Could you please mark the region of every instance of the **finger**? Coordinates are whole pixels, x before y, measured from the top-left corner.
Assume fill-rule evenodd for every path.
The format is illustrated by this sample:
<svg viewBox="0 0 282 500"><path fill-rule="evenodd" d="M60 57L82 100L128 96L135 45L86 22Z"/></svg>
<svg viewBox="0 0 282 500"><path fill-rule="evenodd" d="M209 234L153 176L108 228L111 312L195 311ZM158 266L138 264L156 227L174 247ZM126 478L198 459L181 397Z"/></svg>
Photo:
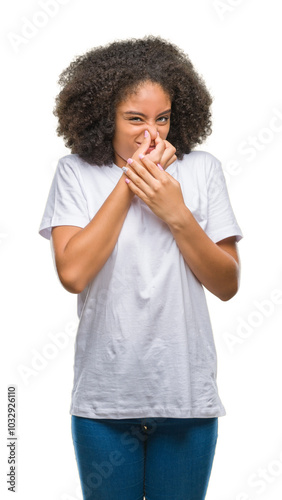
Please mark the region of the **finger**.
<svg viewBox="0 0 282 500"><path fill-rule="evenodd" d="M131 180L129 178L125 178L125 182L126 182L130 190L147 204L148 204L148 198L144 192Z"/></svg>
<svg viewBox="0 0 282 500"><path fill-rule="evenodd" d="M165 140L164 141L166 149L174 149L176 152L176 149L169 141Z"/></svg>
<svg viewBox="0 0 282 500"><path fill-rule="evenodd" d="M157 131L157 136L155 140L155 144L157 145L162 141L164 140L160 137L159 131L158 133Z"/></svg>
<svg viewBox="0 0 282 500"><path fill-rule="evenodd" d="M164 169L165 168L166 168L176 160L177 158L175 152L176 154L176 148L171 144L167 141L166 140L164 141L165 145L165 149L161 159L160 162Z"/></svg>
<svg viewBox="0 0 282 500"><path fill-rule="evenodd" d="M153 161L155 163L159 163L164 153L165 149L165 143L163 139L162 139L158 136L155 141L156 146L154 150L150 153L147 155L149 159Z"/></svg>
<svg viewBox="0 0 282 500"><path fill-rule="evenodd" d="M140 158L138 162L132 158L129 158L126 163L130 165L130 168L124 167L122 169L125 174L129 179L131 181L141 190L147 195L151 192L151 188L153 188L156 180L151 174L149 170L142 164ZM146 158L148 155L139 154L141 158ZM159 172L159 169L153 164L153 165Z"/></svg>
<svg viewBox="0 0 282 500"><path fill-rule="evenodd" d="M132 157L132 158L137 160L137 162L139 158L139 154L145 154L149 147L151 142L151 137L149 131L146 130L144 134L144 138L140 146L135 152Z"/></svg>
<svg viewBox="0 0 282 500"><path fill-rule="evenodd" d="M175 154L165 165L164 169L166 170L167 168L177 160L177 156Z"/></svg>
<svg viewBox="0 0 282 500"><path fill-rule="evenodd" d="M145 154L149 147L151 142L151 137L149 132L147 131L145 131L143 140L139 147L134 153L132 156L133 159L139 160L139 154ZM129 164L127 162L125 166L127 169L129 166ZM125 158L124 161L126 162Z"/></svg>
<svg viewBox="0 0 282 500"><path fill-rule="evenodd" d="M162 180L162 175L161 171L163 171L164 170L160 163L155 163L150 157L150 155L139 155L139 157L143 165L145 165L146 169L151 175L151 179L153 178L152 177L158 180ZM147 183L152 186L153 188L155 184L153 180L150 184L150 182Z"/></svg>

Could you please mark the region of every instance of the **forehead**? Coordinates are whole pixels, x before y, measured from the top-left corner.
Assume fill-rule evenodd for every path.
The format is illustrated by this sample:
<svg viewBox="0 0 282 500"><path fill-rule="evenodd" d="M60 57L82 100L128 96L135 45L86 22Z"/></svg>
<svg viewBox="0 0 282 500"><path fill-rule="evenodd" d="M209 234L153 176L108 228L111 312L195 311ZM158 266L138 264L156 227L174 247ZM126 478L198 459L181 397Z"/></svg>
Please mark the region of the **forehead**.
<svg viewBox="0 0 282 500"><path fill-rule="evenodd" d="M159 111L170 107L171 101L169 96L161 86L160 84L151 82L145 82L138 87L135 91L131 93L119 104L117 108L121 111L125 111L129 108L136 111L142 108L151 108L155 110L161 108L163 108Z"/></svg>

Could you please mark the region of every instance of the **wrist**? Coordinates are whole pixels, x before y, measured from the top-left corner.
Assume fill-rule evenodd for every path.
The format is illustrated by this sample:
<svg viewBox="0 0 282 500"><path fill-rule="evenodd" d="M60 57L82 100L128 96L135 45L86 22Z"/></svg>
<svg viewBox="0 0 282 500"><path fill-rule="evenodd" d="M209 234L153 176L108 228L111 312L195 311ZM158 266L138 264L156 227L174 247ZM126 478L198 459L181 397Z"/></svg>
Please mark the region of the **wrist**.
<svg viewBox="0 0 282 500"><path fill-rule="evenodd" d="M116 186L120 191L121 192L123 197L127 199L130 204L135 195L128 186L128 185L125 181L125 175L122 175L118 182Z"/></svg>
<svg viewBox="0 0 282 500"><path fill-rule="evenodd" d="M170 230L174 233L180 233L185 230L187 230L187 226L192 222L194 218L191 212L187 206L183 203L183 205L178 209L176 213L171 215L170 221L168 223Z"/></svg>

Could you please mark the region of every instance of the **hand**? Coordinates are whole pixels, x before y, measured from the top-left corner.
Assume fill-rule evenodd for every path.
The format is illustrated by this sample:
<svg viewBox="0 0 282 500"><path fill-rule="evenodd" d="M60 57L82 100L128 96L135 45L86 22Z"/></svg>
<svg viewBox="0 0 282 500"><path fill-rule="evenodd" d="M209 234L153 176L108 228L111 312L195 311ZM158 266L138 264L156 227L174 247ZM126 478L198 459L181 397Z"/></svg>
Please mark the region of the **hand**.
<svg viewBox="0 0 282 500"><path fill-rule="evenodd" d="M175 147L167 141L161 139L159 135L155 140L156 148L146 156L156 164L161 164L164 170L177 159ZM150 140L149 145L152 139L149 134ZM139 160L139 156L137 160Z"/></svg>
<svg viewBox="0 0 282 500"><path fill-rule="evenodd" d="M153 153L156 153L159 145L149 155L140 154L138 161L133 158L128 159L125 173L127 178L125 180L128 184L129 189L146 203L155 214L168 224L170 224L174 221L181 208L185 206L184 200L179 182L175 179L158 164L157 166L152 159ZM158 151L158 155L154 155L155 160L159 157L164 158L166 152L162 144ZM168 163L172 160L171 154ZM160 150L162 147L162 155Z"/></svg>
<svg viewBox="0 0 282 500"><path fill-rule="evenodd" d="M156 146L154 150L146 156L152 160L155 164L160 163L164 169L165 169L177 159L175 147L167 141L162 139L158 136L155 140L155 144ZM143 141L140 146L132 156L132 159L139 161L139 155L141 154L145 155L151 143L151 137L149 133L149 135L143 139ZM130 165L126 164L126 168Z"/></svg>

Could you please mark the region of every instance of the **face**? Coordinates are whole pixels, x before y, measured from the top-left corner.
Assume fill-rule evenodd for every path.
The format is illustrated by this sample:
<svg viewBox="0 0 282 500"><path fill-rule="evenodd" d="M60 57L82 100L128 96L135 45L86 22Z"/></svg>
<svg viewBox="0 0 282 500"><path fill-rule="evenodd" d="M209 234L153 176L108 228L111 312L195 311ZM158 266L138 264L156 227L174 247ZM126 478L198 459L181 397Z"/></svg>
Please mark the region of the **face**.
<svg viewBox="0 0 282 500"><path fill-rule="evenodd" d="M158 131L161 139L166 139L169 132L170 125L171 101L168 95L158 83L146 82L138 88L136 93L132 94L117 106L115 124L115 133L113 141L113 146L115 153L115 164L121 168L140 146L144 139L144 134L145 130L149 131L151 138L150 148L148 149L147 154L151 152L155 146L155 141Z"/></svg>

